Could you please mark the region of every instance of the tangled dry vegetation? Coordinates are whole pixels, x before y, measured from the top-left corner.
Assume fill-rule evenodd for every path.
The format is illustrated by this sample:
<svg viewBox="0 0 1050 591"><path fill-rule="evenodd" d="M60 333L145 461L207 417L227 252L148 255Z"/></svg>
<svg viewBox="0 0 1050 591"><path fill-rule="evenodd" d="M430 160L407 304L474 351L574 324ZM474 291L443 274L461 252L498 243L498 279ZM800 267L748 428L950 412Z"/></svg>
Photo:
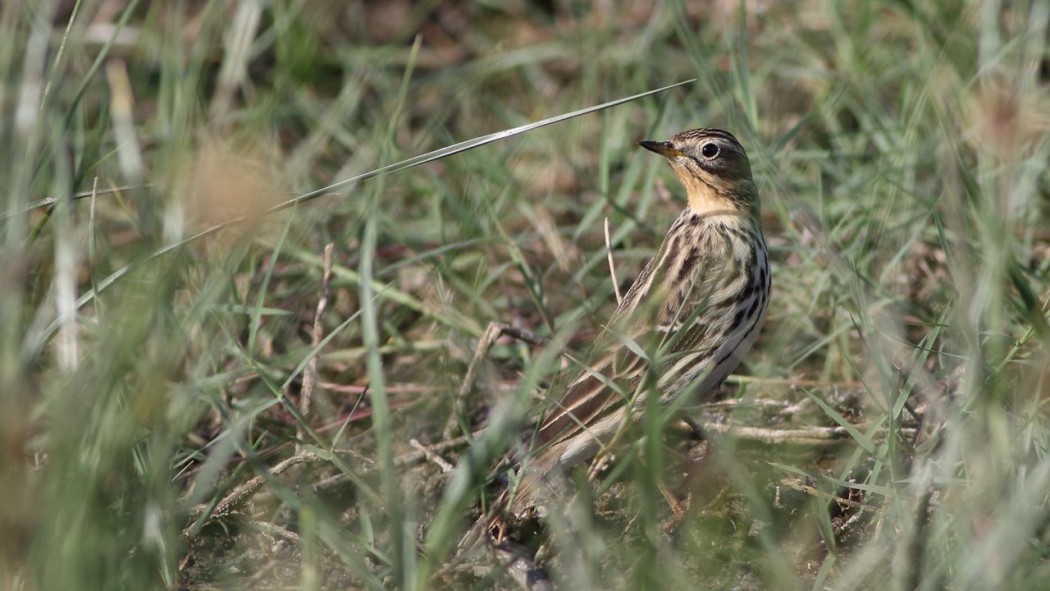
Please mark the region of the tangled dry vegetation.
<svg viewBox="0 0 1050 591"><path fill-rule="evenodd" d="M629 285L680 206L679 189L663 166L635 149L635 141L705 124L732 129L752 155L774 267L774 290L766 328L746 363L714 402L688 410L708 436L702 440L676 420L660 431L643 424L604 466L577 474L579 508L567 523L514 531L565 588L914 589L1036 589L1050 584L1046 302L1050 291L1050 134L1046 3L670 2L242 2L127 3L102 0L0 10L0 51L9 85L0 89L0 112L11 155L0 167L9 194L4 235L0 432L0 555L4 588L487 588L509 584L499 571L462 563L453 548L504 468L482 429L508 400L530 401L559 375L561 349L583 354L615 305L607 243L621 290ZM274 204L428 150L690 78L695 84L363 183L323 190L316 199L275 215L257 215ZM464 390L467 372L488 323L501 322L558 342L551 347L504 335L490 344ZM210 225L244 217L245 222L156 255ZM663 485L689 508L678 516L658 488ZM492 461L467 469L472 453Z"/></svg>

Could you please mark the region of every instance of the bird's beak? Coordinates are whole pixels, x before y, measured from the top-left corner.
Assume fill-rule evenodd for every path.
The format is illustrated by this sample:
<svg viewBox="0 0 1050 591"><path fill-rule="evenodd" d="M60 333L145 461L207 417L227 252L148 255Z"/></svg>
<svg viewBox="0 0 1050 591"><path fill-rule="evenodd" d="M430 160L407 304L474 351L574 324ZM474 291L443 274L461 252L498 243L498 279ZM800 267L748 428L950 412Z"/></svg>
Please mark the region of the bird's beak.
<svg viewBox="0 0 1050 591"><path fill-rule="evenodd" d="M670 142L652 141L647 140L639 142L639 146L668 158L675 158L683 155L682 151L676 148L674 148Z"/></svg>

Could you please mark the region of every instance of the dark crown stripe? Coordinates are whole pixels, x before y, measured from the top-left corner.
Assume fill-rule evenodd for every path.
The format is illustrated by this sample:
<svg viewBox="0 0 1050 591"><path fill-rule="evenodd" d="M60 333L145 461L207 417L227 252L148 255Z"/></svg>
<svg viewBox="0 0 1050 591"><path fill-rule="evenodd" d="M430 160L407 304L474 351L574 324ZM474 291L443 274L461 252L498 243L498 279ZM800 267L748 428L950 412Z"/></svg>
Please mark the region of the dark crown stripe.
<svg viewBox="0 0 1050 591"><path fill-rule="evenodd" d="M675 138L680 140L693 139L697 140L706 138L721 139L740 149L743 153L743 148L737 138L727 131L715 128L701 128L683 132L678 134Z"/></svg>

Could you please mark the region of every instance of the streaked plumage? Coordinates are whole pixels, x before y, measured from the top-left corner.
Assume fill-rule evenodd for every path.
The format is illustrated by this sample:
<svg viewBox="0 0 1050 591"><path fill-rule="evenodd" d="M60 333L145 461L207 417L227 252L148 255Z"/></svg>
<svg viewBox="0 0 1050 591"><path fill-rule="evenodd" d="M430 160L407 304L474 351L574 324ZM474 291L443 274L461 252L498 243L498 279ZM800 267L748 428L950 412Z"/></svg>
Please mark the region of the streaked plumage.
<svg viewBox="0 0 1050 591"><path fill-rule="evenodd" d="M627 420L639 419L647 391L658 391L665 402L687 391L698 401L706 399L738 364L755 339L765 318L771 282L769 263L759 221L759 200L745 151L731 134L717 129L697 129L679 133L666 142L641 142L640 146L665 156L687 191L688 204L670 228L656 256L649 261L613 315L595 346L604 353L565 387L552 392L555 401L535 429L527 456L520 459L524 473L512 499L505 495L496 505L517 515L543 501L543 483L552 481L548 476L593 457ZM639 385L653 363L655 387Z"/></svg>

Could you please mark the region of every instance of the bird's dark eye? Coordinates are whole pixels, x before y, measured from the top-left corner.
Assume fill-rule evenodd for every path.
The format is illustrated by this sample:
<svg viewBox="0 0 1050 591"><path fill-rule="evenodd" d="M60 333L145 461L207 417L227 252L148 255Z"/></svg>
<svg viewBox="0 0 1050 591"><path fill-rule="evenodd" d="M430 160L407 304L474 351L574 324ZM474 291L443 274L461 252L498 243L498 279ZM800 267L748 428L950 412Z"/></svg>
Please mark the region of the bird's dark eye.
<svg viewBox="0 0 1050 591"><path fill-rule="evenodd" d="M715 144L711 143L707 143L701 148L701 152L704 157L708 158L712 158L718 155L719 151L719 147Z"/></svg>

